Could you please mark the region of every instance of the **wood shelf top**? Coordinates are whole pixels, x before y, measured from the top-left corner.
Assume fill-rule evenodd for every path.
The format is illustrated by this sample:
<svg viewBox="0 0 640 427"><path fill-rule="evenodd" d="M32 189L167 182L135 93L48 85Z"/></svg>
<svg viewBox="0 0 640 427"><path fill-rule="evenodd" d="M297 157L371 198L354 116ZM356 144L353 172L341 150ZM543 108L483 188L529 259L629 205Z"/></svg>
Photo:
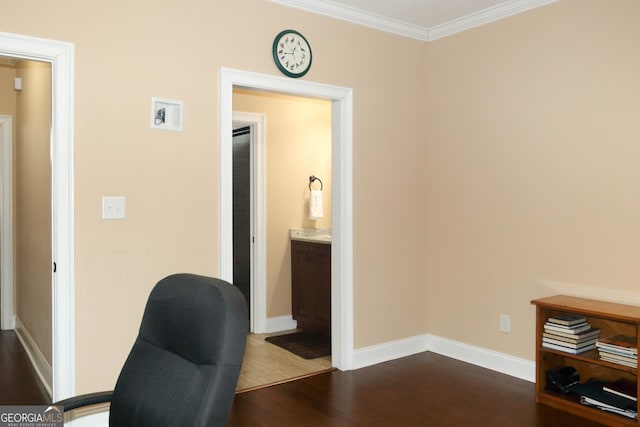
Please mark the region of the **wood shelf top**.
<svg viewBox="0 0 640 427"><path fill-rule="evenodd" d="M583 314L604 317L616 320L632 322L633 323L640 323L640 306L630 305L589 299L563 295L554 296L532 300L531 303L535 305L559 310L575 312L578 311Z"/></svg>

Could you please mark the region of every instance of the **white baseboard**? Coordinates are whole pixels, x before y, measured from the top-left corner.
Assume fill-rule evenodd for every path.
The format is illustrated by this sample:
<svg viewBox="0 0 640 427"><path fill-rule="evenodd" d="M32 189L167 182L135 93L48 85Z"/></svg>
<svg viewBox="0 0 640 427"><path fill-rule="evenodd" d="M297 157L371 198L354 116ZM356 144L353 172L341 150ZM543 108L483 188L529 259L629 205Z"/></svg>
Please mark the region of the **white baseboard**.
<svg viewBox="0 0 640 427"><path fill-rule="evenodd" d="M15 330L16 326L16 317L17 316L13 315L8 318L10 319L6 319L7 323L7 325L2 324L2 325L0 328L0 329L5 330Z"/></svg>
<svg viewBox="0 0 640 427"><path fill-rule="evenodd" d="M422 335L394 341L354 350L354 369L357 369L368 366L427 351L427 335Z"/></svg>
<svg viewBox="0 0 640 427"><path fill-rule="evenodd" d="M266 333L271 333L278 332L295 329L297 328L297 321L293 319L291 315L286 315L284 316L274 317L266 319Z"/></svg>
<svg viewBox="0 0 640 427"><path fill-rule="evenodd" d="M531 382L535 382L535 362L486 349L455 341L429 334L427 346L429 351L489 369Z"/></svg>
<svg viewBox="0 0 640 427"><path fill-rule="evenodd" d="M16 325L15 332L29 358L34 369L40 380L44 386L51 399L52 393L52 367L46 359L20 319L16 317Z"/></svg>
<svg viewBox="0 0 640 427"><path fill-rule="evenodd" d="M427 334L358 349L354 353L354 369L360 368L426 351L430 351L439 354L458 360L502 373L531 382L535 382L535 362L505 354L432 335Z"/></svg>

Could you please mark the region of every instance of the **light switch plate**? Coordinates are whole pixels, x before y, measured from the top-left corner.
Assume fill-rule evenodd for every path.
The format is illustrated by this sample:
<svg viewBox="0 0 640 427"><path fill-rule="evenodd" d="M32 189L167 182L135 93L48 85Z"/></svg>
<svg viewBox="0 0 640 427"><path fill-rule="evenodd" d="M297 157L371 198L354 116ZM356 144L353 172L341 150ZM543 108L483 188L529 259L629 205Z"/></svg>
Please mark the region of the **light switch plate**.
<svg viewBox="0 0 640 427"><path fill-rule="evenodd" d="M102 219L108 220L117 219L125 219L125 197L121 196L117 197L106 197L106 196L102 198Z"/></svg>

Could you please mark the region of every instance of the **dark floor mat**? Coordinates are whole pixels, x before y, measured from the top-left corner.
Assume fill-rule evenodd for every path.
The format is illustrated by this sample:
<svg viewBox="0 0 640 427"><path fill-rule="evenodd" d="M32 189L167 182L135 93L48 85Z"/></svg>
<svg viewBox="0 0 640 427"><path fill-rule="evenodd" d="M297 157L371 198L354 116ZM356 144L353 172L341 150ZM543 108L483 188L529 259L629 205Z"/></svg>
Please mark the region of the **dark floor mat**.
<svg viewBox="0 0 640 427"><path fill-rule="evenodd" d="M270 343L280 347L295 354L300 357L307 359L313 359L330 355L331 353L331 345L330 338L314 332L303 331L287 334L268 337L265 340Z"/></svg>

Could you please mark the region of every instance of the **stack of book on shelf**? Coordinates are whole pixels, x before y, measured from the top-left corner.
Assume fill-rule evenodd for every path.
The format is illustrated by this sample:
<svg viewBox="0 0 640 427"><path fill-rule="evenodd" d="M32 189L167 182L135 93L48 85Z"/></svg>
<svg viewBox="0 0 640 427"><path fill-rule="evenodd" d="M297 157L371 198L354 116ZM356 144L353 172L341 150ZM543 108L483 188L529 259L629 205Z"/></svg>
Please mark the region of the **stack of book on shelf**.
<svg viewBox="0 0 640 427"><path fill-rule="evenodd" d="M581 404L593 407L601 410L618 414L633 419L637 419L637 382L622 378L613 382L606 382L595 379L590 380L585 383L572 386L571 391L579 395Z"/></svg>
<svg viewBox="0 0 640 427"><path fill-rule="evenodd" d="M638 357L637 348L637 337L621 334L603 338L597 340L596 345L601 359L610 362L633 368L637 368L637 361Z"/></svg>
<svg viewBox="0 0 640 427"><path fill-rule="evenodd" d="M568 353L579 354L594 349L601 330L592 328L585 318L569 314L563 314L548 318L544 326L544 331L542 339L542 343L543 347Z"/></svg>

